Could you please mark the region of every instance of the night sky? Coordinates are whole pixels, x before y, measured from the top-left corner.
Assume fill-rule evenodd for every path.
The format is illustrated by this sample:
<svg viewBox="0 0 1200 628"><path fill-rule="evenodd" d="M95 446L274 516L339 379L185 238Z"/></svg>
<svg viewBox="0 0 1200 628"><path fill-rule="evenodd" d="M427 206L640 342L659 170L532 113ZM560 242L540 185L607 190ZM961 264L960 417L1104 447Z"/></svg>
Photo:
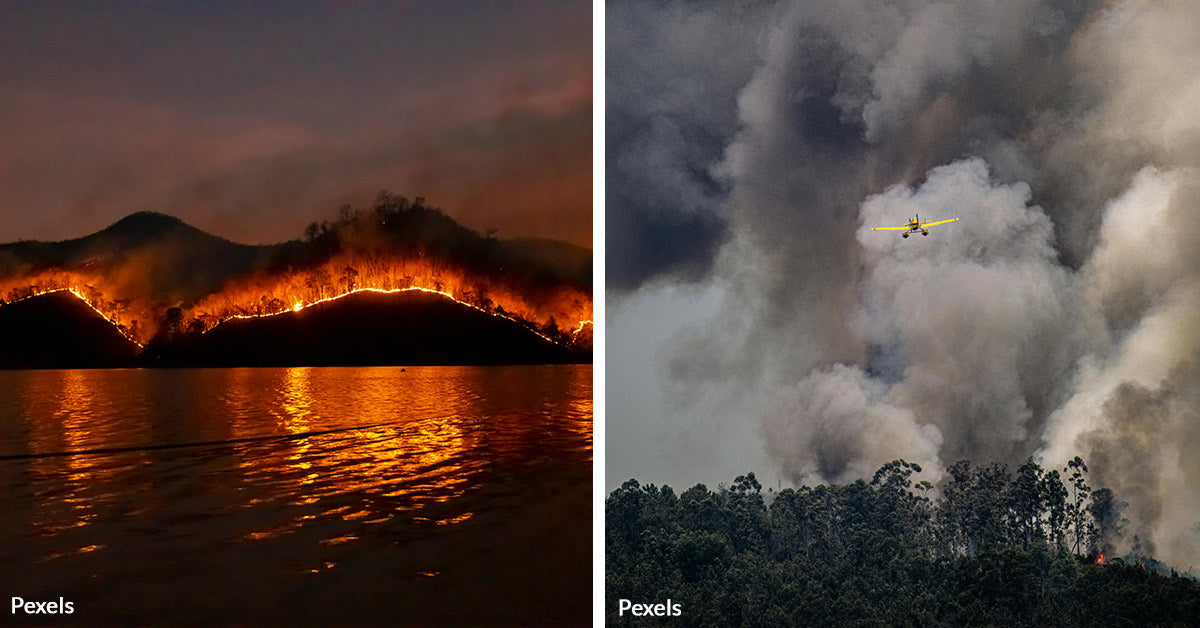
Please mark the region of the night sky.
<svg viewBox="0 0 1200 628"><path fill-rule="evenodd" d="M592 6L588 3L395 2L387 3L282 2L0 3L0 241L66 239L90 234L133 212L151 210L171 214L212 233L243 243L271 243L300 237L308 222L333 217L341 203L366 204L382 189L426 200L474 230L498 229L500 237L539 236L592 246Z"/></svg>

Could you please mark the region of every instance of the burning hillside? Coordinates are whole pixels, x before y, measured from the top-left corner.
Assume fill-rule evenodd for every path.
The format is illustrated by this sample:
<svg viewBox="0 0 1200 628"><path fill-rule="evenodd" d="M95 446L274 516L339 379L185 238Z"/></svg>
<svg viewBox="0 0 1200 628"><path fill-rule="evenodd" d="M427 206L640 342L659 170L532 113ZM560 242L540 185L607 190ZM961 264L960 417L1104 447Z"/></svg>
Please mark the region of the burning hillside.
<svg viewBox="0 0 1200 628"><path fill-rule="evenodd" d="M361 292L388 293L415 291L434 293L479 312L515 323L566 349L591 352L590 252L563 244L546 245L527 240L503 241L468 230L434 208L383 192L369 208L342 207L336 220L310 224L302 241L254 247L223 241L161 214L137 214L87 238L55 243L19 243L0 246L0 305L66 289L83 300L129 338L142 345L207 333L229 320L274 316Z"/></svg>
<svg viewBox="0 0 1200 628"><path fill-rule="evenodd" d="M99 313L87 306L85 301L69 291L57 291L23 300L0 308L0 368L78 368L130 366L142 348L105 321Z"/></svg>
<svg viewBox="0 0 1200 628"><path fill-rule="evenodd" d="M580 362L591 358L589 354L559 344L515 321L493 315L455 301L441 293L411 288L397 291L362 290L294 310L286 310L276 315L254 316L230 320L203 333L186 333L175 338L161 335L145 348L143 363L150 365L224 366L301 366L502 364Z"/></svg>

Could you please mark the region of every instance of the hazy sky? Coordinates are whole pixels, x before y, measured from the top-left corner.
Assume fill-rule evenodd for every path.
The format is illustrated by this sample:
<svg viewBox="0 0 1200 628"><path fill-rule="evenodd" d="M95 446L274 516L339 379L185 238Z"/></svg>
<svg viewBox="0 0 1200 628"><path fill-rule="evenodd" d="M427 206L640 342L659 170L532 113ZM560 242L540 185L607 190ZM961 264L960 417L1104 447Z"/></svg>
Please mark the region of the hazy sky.
<svg viewBox="0 0 1200 628"><path fill-rule="evenodd" d="M537 235L591 246L592 9L589 3L441 2L106 2L0 2L0 242L85 236L137 210L158 210L238 242L267 243L298 237L307 222L333 216L341 203L365 204L381 189L427 200L474 229L498 228L501 236Z"/></svg>
<svg viewBox="0 0 1200 628"><path fill-rule="evenodd" d="M1123 514L1159 557L1185 569L1200 564L1200 328L1200 115L1200 4L1182 0L845 0L784 0L764 3L608 2L606 15L607 311L606 481L610 490L629 477L684 489L700 481L712 486L754 470L767 486L854 481L896 457L923 464L929 480L959 459L1017 465L1031 457L1054 469L1080 454L1092 468L1091 486L1112 488L1129 505ZM902 224L917 213L924 219L961 218L913 239L869 228Z"/></svg>

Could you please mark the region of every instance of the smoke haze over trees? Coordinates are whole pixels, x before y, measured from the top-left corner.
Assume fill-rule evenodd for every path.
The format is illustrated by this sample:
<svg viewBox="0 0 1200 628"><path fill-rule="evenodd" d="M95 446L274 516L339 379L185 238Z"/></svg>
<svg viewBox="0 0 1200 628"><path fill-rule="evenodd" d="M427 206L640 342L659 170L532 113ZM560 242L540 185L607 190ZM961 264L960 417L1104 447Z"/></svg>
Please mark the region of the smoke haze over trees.
<svg viewBox="0 0 1200 628"><path fill-rule="evenodd" d="M737 477L732 485L713 491L699 484L677 495L671 488L627 481L606 500L606 618L609 625L748 626L850 625L875 626L1190 625L1200 613L1200 585L1141 554L1140 544L1121 558L1111 552L1120 533L1123 505L1109 489L1089 490L1085 463L1077 457L1060 473L1027 461L1013 473L1002 463L976 467L964 460L949 467L941 498L931 499L929 481L912 482L919 465L897 460L882 466L866 481L764 492L754 473ZM648 603L669 600L679 604L682 615L658 620L619 615L617 599Z"/></svg>
<svg viewBox="0 0 1200 628"><path fill-rule="evenodd" d="M1200 564L1200 427L1200 220L1200 120L1200 6L1182 1L825 2L800 0L760 4L608 3L608 276L614 295L608 336L638 338L609 352L609 484L631 476L673 479L727 477L752 457L764 476L801 484L853 482L896 457L920 462L934 484L949 461L965 458L1019 464L1031 457L1057 469L1077 452L1098 468L1096 480L1130 503L1123 514L1149 552L1181 567ZM961 218L924 238L904 239L869 227L899 225L918 214L924 219Z"/></svg>

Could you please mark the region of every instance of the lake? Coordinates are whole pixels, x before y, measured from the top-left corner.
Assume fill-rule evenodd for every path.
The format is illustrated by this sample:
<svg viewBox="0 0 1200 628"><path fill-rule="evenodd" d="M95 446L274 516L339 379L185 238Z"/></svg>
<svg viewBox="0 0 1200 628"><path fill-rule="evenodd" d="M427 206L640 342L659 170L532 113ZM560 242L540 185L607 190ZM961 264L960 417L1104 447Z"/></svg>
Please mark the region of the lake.
<svg viewBox="0 0 1200 628"><path fill-rule="evenodd" d="M42 602L64 600L73 603L72 615L3 616L16 625L589 625L591 618L592 367L557 366L0 371L0 596Z"/></svg>

